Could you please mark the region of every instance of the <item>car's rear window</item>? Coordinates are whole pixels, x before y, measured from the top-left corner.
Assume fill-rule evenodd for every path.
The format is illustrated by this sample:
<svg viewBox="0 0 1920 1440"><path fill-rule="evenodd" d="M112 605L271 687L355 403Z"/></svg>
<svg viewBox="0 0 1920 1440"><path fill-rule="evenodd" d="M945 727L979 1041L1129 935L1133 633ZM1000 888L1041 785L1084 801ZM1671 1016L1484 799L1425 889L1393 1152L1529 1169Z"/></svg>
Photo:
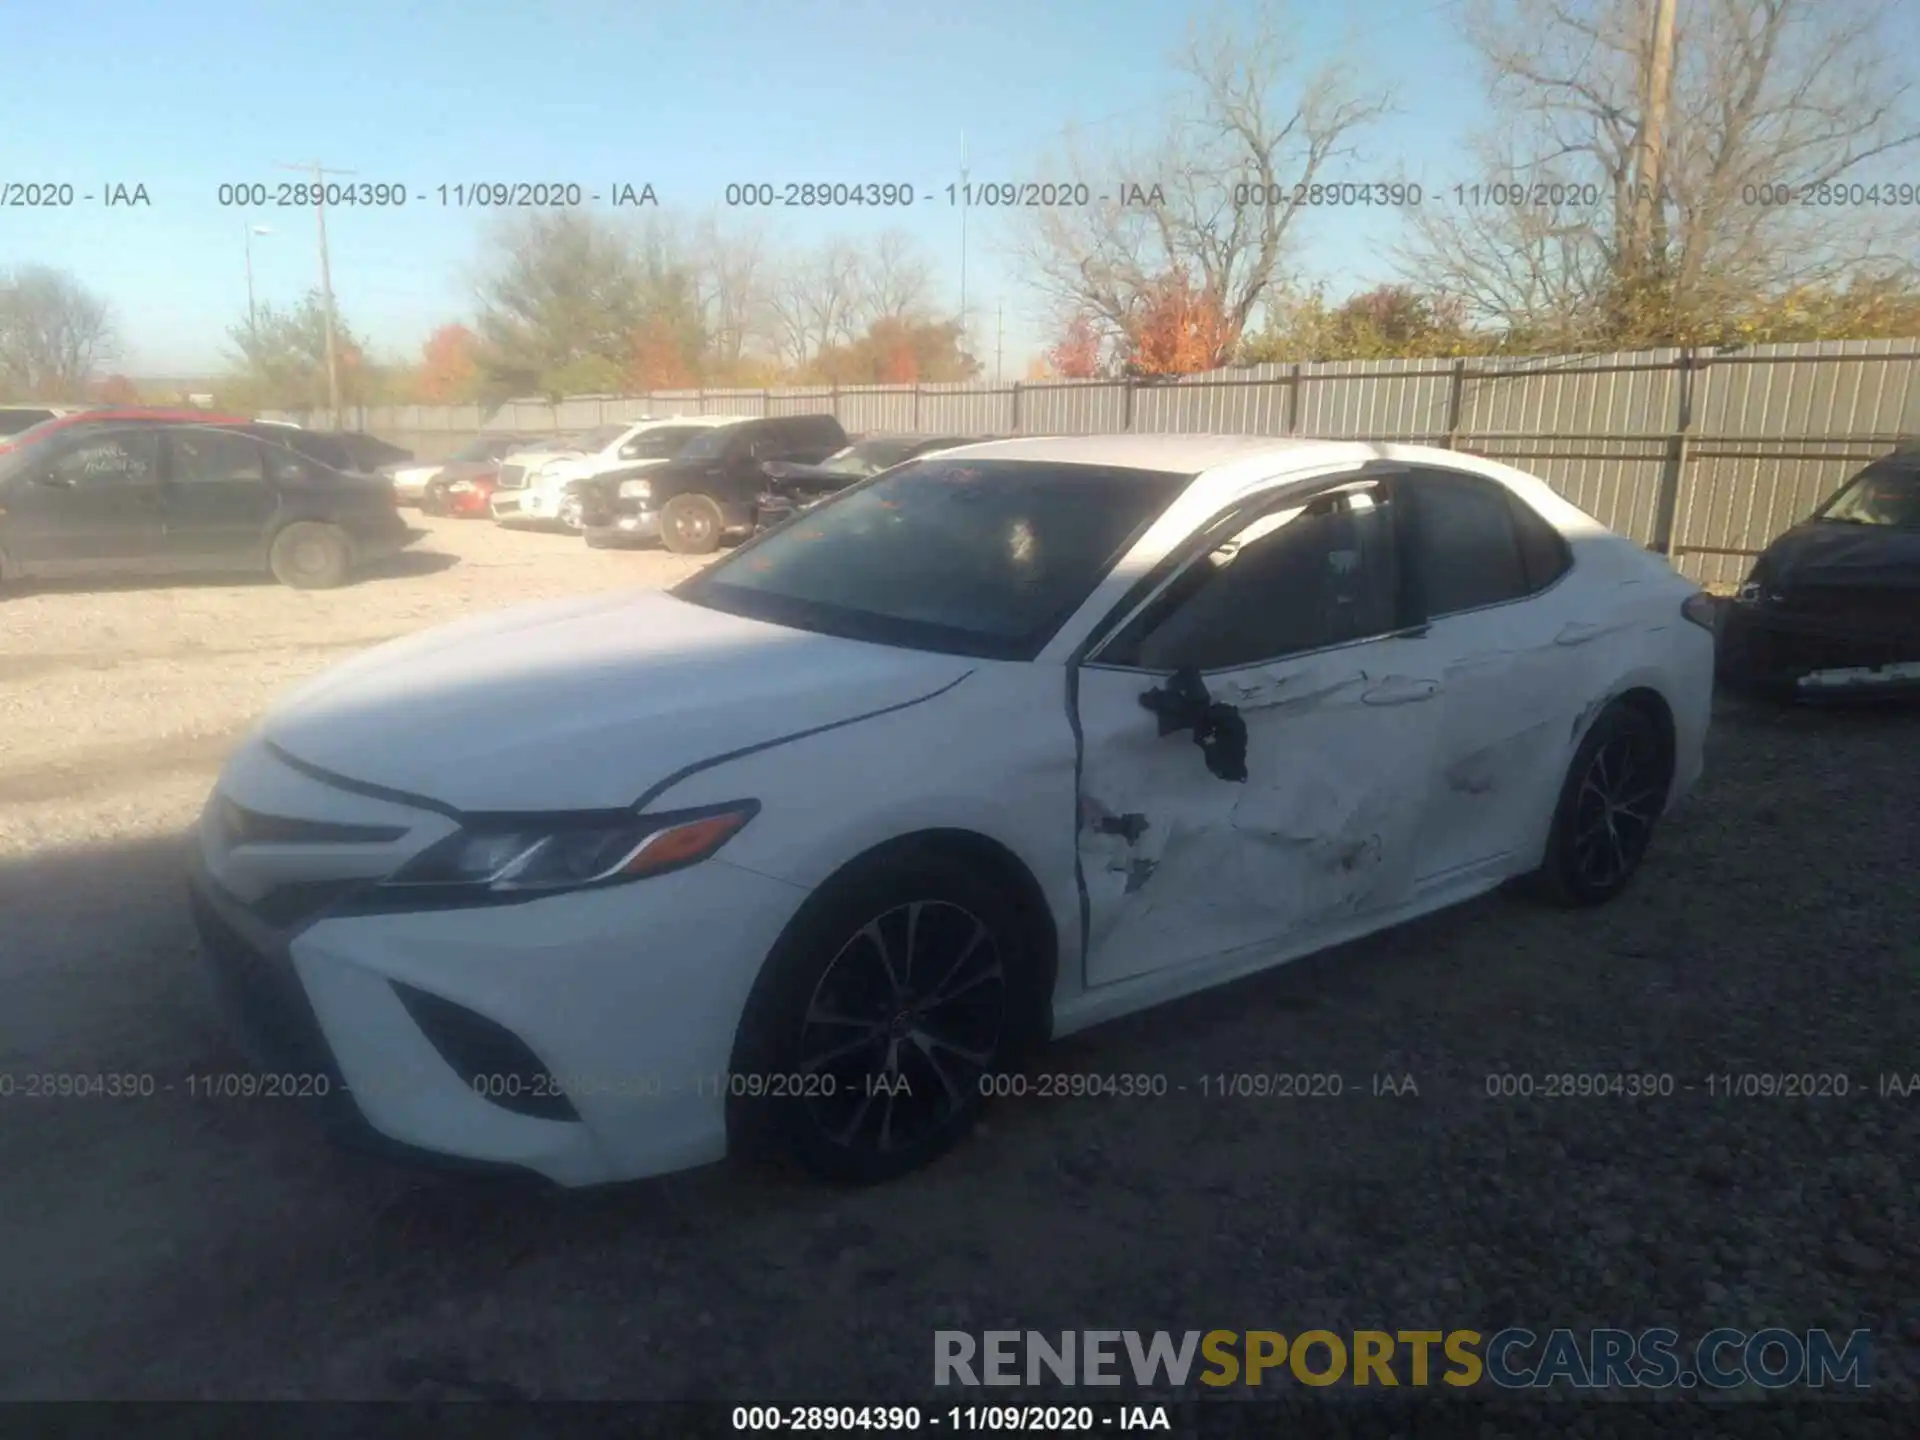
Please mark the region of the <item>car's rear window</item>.
<svg viewBox="0 0 1920 1440"><path fill-rule="evenodd" d="M912 462L853 487L685 583L674 593L696 603L797 628L925 649L1006 659L1027 659L1038 653L1132 543L1190 482L1187 474L1026 461L961 462L935 456Z"/></svg>
<svg viewBox="0 0 1920 1440"><path fill-rule="evenodd" d="M14 437L30 428L54 417L54 412L48 409L25 407L0 407L0 437Z"/></svg>

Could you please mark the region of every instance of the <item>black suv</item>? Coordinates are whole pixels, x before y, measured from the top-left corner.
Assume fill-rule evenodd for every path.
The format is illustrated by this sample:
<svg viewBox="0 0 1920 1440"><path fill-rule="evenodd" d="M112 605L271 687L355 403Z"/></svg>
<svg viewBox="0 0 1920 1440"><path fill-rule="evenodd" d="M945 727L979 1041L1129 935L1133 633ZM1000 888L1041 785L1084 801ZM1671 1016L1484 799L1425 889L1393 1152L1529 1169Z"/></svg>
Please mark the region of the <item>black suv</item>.
<svg viewBox="0 0 1920 1440"><path fill-rule="evenodd" d="M341 583L355 566L394 553L416 538L396 510L390 482L381 477L337 471L294 449L230 427L146 424L77 426L0 455L0 579L234 570L269 571L284 584L318 589Z"/></svg>
<svg viewBox="0 0 1920 1440"><path fill-rule="evenodd" d="M670 463L647 469L620 483L610 504L586 514L585 538L590 546L621 546L656 537L675 554L708 554L716 549L725 535L752 533L757 499L766 484L762 465L773 461L813 465L846 447L849 439L837 420L827 413L749 419L695 436Z"/></svg>

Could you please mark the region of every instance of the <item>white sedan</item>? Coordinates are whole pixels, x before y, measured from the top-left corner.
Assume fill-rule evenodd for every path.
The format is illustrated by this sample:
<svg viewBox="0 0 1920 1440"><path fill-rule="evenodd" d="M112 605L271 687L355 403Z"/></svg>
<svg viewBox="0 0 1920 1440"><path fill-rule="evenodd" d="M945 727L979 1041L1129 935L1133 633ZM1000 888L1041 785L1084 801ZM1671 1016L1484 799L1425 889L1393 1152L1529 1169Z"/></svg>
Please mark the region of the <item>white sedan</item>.
<svg viewBox="0 0 1920 1440"><path fill-rule="evenodd" d="M1449 450L1192 435L1014 439L941 452L863 482L665 593L602 594L499 611L373 649L310 682L277 707L228 764L201 822L191 891L212 974L255 1061L358 1137L392 1149L533 1171L568 1186L664 1172L745 1150L782 1152L827 1177L875 1181L926 1163L968 1131L996 1079L1045 1040L1314 952L1526 877L1564 904L1610 900L1639 868L1658 821L1700 776L1713 670L1712 607L1692 583L1521 472Z"/></svg>

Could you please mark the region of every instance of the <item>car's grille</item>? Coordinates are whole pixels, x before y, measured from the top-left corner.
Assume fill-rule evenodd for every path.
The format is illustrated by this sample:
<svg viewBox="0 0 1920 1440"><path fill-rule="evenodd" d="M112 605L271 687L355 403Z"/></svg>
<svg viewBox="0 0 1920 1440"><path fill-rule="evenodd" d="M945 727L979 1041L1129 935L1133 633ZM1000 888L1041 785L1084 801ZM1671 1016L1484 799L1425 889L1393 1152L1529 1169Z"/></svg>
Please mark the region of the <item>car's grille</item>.
<svg viewBox="0 0 1920 1440"><path fill-rule="evenodd" d="M1811 586L1787 592L1777 603L1778 614L1797 620L1835 626L1864 635L1920 632L1920 591Z"/></svg>
<svg viewBox="0 0 1920 1440"><path fill-rule="evenodd" d="M505 489L520 489L526 486L529 467L518 465L502 465L498 473L497 487Z"/></svg>
<svg viewBox="0 0 1920 1440"><path fill-rule="evenodd" d="M223 835L229 847L257 844L356 844L389 842L406 835L405 827L353 824L301 819L267 814L247 809L223 798L220 808Z"/></svg>
<svg viewBox="0 0 1920 1440"><path fill-rule="evenodd" d="M345 1098L343 1079L289 958L263 953L229 925L197 889L190 892L195 921L216 988L252 1061L266 1072L327 1077L327 1089Z"/></svg>

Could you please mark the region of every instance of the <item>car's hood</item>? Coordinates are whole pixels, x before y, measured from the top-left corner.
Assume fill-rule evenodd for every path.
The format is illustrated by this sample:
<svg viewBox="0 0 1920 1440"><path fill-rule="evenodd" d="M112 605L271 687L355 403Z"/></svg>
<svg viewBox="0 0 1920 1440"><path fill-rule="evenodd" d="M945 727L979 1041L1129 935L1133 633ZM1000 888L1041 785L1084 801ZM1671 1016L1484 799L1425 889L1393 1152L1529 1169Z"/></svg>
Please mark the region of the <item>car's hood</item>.
<svg viewBox="0 0 1920 1440"><path fill-rule="evenodd" d="M1805 586L1847 586L1920 589L1920 530L1813 520L1798 525L1777 538L1765 553L1764 564L1769 587L1784 594Z"/></svg>
<svg viewBox="0 0 1920 1440"><path fill-rule="evenodd" d="M402 482L429 477L445 468L444 462L397 462L381 465L378 469L378 473Z"/></svg>
<svg viewBox="0 0 1920 1440"><path fill-rule="evenodd" d="M817 465L807 465L788 462L778 462L767 467L766 472L771 489L776 493L798 496L830 493L848 487L867 477Z"/></svg>
<svg viewBox="0 0 1920 1440"><path fill-rule="evenodd" d="M585 809L629 805L652 786L692 764L928 696L968 673L975 661L795 631L707 609L660 592L648 591L574 598L500 610L376 647L322 674L282 700L263 721L261 736L297 759L349 778L423 796L466 810Z"/></svg>

